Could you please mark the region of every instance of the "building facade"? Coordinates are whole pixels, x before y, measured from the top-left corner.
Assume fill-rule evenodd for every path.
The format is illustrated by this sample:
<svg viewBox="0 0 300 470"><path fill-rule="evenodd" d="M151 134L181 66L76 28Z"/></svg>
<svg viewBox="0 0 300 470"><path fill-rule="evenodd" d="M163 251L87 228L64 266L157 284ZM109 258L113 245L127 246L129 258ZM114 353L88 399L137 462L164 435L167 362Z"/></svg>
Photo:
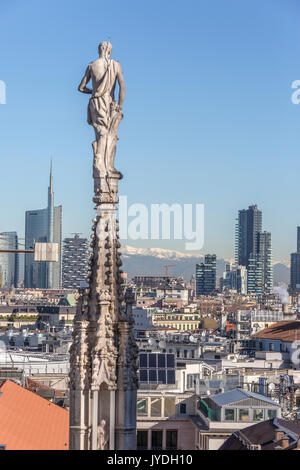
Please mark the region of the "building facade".
<svg viewBox="0 0 300 470"><path fill-rule="evenodd" d="M214 255L206 254L204 263L198 264L196 266L196 296L203 295L210 295L216 288L216 254L212 254Z"/></svg>
<svg viewBox="0 0 300 470"><path fill-rule="evenodd" d="M199 402L198 417L197 426L198 424L198 431L197 448L200 450L218 450L233 432L240 430L254 423L276 418L281 416L281 412L280 405L266 396L258 394L237 388L223 393L202 398Z"/></svg>
<svg viewBox="0 0 300 470"><path fill-rule="evenodd" d="M291 260L290 279L290 290L294 293L300 292L300 227L297 227L297 252L291 254Z"/></svg>
<svg viewBox="0 0 300 470"><path fill-rule="evenodd" d="M245 266L236 266L226 265L226 269L223 276L220 280L220 285L221 289L233 290L239 293L243 294L247 294L247 270Z"/></svg>
<svg viewBox="0 0 300 470"><path fill-rule="evenodd" d="M0 287L17 287L19 278L19 257L18 253L0 253ZM2 232L0 235L0 250L18 250L18 237L16 232Z"/></svg>
<svg viewBox="0 0 300 470"><path fill-rule="evenodd" d="M63 242L62 278L62 282L63 288L70 289L79 289L86 280L88 273L89 249L88 238L80 238L77 233L73 238L65 238Z"/></svg>

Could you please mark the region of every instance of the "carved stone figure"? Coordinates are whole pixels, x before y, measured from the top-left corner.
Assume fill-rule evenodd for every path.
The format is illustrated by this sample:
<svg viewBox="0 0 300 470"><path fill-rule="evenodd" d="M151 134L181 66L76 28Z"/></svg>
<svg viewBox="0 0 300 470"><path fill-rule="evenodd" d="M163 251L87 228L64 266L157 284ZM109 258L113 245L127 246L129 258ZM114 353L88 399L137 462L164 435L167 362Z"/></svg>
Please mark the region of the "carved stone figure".
<svg viewBox="0 0 300 470"><path fill-rule="evenodd" d="M97 446L99 450L106 450L108 447L108 434L106 430L106 420L104 419L102 419L100 425L98 426L97 437Z"/></svg>
<svg viewBox="0 0 300 470"><path fill-rule="evenodd" d="M94 170L93 174L95 179L99 179L100 177L121 176L114 167L118 127L123 117L122 108L125 96L125 88L122 69L120 63L110 58L112 49L112 45L108 42L101 42L98 49L99 53L99 58L88 65L84 76L78 88L80 92L93 95L89 100L88 111L88 123L94 127L96 141L92 143L94 154ZM119 90L118 103L115 99L115 93L116 83L119 83ZM92 81L92 89L88 88L87 85L90 80ZM99 188L96 184L94 189Z"/></svg>
<svg viewBox="0 0 300 470"><path fill-rule="evenodd" d="M102 42L99 47L99 58L88 66L85 74L79 86L79 91L91 95L88 107L88 122L95 130L93 174L95 194L93 198L97 215L93 220L92 232L90 246L92 250L87 277L88 287L79 295L74 325L73 344L70 350L70 441L72 449L136 449L136 420L135 409L137 390L137 376L136 367L137 349L133 334L132 304L134 299L129 289L125 300L122 286L119 226L116 217L118 198L118 185L121 174L114 169L118 125L123 117L122 109L125 93L123 74L120 64L110 58L112 46L109 42ZM115 86L119 87L118 98L115 99ZM91 90L86 86L91 79L92 85ZM124 299L127 308L123 311Z"/></svg>

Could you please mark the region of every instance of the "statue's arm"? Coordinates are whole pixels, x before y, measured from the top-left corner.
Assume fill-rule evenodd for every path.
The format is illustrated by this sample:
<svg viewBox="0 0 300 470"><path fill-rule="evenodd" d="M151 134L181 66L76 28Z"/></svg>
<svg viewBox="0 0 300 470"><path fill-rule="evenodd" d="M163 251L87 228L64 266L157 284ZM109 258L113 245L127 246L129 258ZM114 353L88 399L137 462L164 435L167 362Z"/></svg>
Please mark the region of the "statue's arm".
<svg viewBox="0 0 300 470"><path fill-rule="evenodd" d="M119 86L119 95L118 104L121 111L125 97L125 86L122 68L120 64L119 63L117 78Z"/></svg>
<svg viewBox="0 0 300 470"><path fill-rule="evenodd" d="M90 69L89 65L86 70L85 74L79 86L78 87L78 91L79 91L86 94L92 94L92 90L86 87L87 83L90 81L91 77Z"/></svg>

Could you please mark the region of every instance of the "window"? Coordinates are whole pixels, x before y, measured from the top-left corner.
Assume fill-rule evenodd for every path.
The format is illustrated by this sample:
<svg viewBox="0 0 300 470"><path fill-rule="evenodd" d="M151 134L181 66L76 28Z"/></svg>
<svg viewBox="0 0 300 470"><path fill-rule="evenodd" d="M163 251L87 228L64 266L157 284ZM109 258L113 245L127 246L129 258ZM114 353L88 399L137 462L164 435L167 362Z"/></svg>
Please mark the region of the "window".
<svg viewBox="0 0 300 470"><path fill-rule="evenodd" d="M148 431L137 431L137 450L144 450L148 448Z"/></svg>
<svg viewBox="0 0 300 470"><path fill-rule="evenodd" d="M177 449L177 431L175 430L167 430L166 433L166 448L167 450L172 449Z"/></svg>
<svg viewBox="0 0 300 470"><path fill-rule="evenodd" d="M187 358L187 350L184 350L184 358Z"/></svg>
<svg viewBox="0 0 300 470"><path fill-rule="evenodd" d="M167 417L171 417L175 415L175 398L170 398L166 397L164 403L164 416Z"/></svg>
<svg viewBox="0 0 300 470"><path fill-rule="evenodd" d="M151 398L151 417L160 417L162 413L161 408L162 403L162 399L160 398Z"/></svg>
<svg viewBox="0 0 300 470"><path fill-rule="evenodd" d="M152 431L152 440L151 438L152 449L162 449L162 431Z"/></svg>
<svg viewBox="0 0 300 470"><path fill-rule="evenodd" d="M147 399L138 399L137 402L137 414L140 415L147 415Z"/></svg>
<svg viewBox="0 0 300 470"><path fill-rule="evenodd" d="M275 410L269 409L268 412L268 419L272 419L276 418L277 414L277 411Z"/></svg>
<svg viewBox="0 0 300 470"><path fill-rule="evenodd" d="M274 343L269 343L269 351L274 351Z"/></svg>
<svg viewBox="0 0 300 470"><path fill-rule="evenodd" d="M186 404L184 403L180 403L180 414L186 414Z"/></svg>
<svg viewBox="0 0 300 470"><path fill-rule="evenodd" d="M193 350L191 350L191 358L195 358L195 351Z"/></svg>
<svg viewBox="0 0 300 470"><path fill-rule="evenodd" d="M247 409L239 409L239 421L248 421L249 419L249 410Z"/></svg>
<svg viewBox="0 0 300 470"><path fill-rule="evenodd" d="M225 409L225 420L228 421L234 421L235 417L235 410L233 409Z"/></svg>
<svg viewBox="0 0 300 470"><path fill-rule="evenodd" d="M256 421L262 421L264 418L264 414L263 409L254 409L253 412L253 420Z"/></svg>

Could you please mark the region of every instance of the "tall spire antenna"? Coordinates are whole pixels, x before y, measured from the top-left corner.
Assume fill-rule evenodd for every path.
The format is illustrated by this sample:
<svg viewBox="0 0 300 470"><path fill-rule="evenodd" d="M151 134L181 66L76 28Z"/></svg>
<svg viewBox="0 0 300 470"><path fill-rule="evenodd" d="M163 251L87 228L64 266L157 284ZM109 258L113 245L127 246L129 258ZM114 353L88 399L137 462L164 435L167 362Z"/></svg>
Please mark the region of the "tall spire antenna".
<svg viewBox="0 0 300 470"><path fill-rule="evenodd" d="M53 162L52 157L51 155L50 162L50 187L52 190L53 184Z"/></svg>

